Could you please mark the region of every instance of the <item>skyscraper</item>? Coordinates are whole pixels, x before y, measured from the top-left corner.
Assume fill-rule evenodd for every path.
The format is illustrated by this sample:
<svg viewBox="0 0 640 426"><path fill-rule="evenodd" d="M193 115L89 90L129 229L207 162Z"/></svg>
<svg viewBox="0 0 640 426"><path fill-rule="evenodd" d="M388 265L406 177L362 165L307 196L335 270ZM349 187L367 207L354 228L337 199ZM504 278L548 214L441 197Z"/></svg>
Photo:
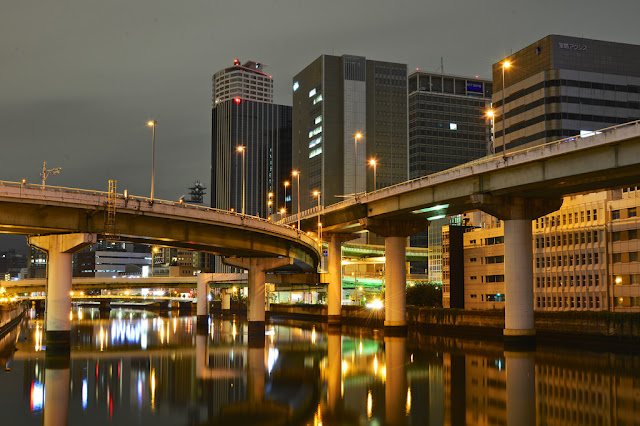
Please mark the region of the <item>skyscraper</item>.
<svg viewBox="0 0 640 426"><path fill-rule="evenodd" d="M374 190L374 179L378 189L407 180L407 68L405 64L368 60L364 57L347 55L339 56L321 55L293 78L293 168L300 171L300 205L302 210L312 207L317 203L312 191L321 191L323 205L330 205L354 194ZM377 160L375 169L368 166L370 159ZM293 187L294 201L297 192Z"/></svg>
<svg viewBox="0 0 640 426"><path fill-rule="evenodd" d="M283 182L291 171L291 107L273 104L273 78L263 72L264 65L250 60L242 65L237 58L232 66L214 73L213 82L211 188L211 205L217 208L242 212L248 215L266 217L285 206ZM238 147L243 147L243 152L238 151Z"/></svg>
<svg viewBox="0 0 640 426"><path fill-rule="evenodd" d="M486 116L491 104L492 82L483 79L417 71L408 76L409 96L409 177L413 179L448 169L484 156L491 152L491 120ZM411 262L412 273L422 273L428 270L429 279L433 282L442 283L442 252L441 241L442 225L449 224L449 219L442 218L431 222L429 230L410 236L411 246L418 247L429 247L429 262Z"/></svg>
<svg viewBox="0 0 640 426"><path fill-rule="evenodd" d="M506 113L505 129L507 145L505 149L524 148L580 134L588 135L592 131L635 120L640 118L640 45L635 45L557 35L549 35L522 49L502 61L493 64L493 104L496 109L495 132L496 146L501 149L503 142L503 109ZM504 70L505 88L503 92L503 65L506 60L510 66ZM503 95L505 99L505 109L501 108Z"/></svg>

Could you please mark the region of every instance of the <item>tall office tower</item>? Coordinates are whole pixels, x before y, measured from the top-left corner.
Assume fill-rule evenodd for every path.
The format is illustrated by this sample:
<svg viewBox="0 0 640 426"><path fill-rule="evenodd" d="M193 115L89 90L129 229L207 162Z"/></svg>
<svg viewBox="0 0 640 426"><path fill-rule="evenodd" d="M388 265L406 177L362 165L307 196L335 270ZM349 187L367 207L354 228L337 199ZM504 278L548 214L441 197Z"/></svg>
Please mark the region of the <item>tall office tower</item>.
<svg viewBox="0 0 640 426"><path fill-rule="evenodd" d="M297 74L293 80L293 168L300 171L300 209L304 210L318 204L312 191L320 190L323 205L331 205L357 193L374 190L374 180L378 189L407 180L407 68L405 64L368 60L364 57L347 55L339 56L322 55ZM293 180L294 213L297 209L297 191ZM371 158L376 160L374 179L374 168L368 165ZM357 138L359 132L363 137Z"/></svg>
<svg viewBox="0 0 640 426"><path fill-rule="evenodd" d="M589 132L640 118L640 45L633 45L557 35L550 35L493 64L493 105L496 110L495 131L496 148L501 151L503 143L503 109L506 113L505 129L507 145L505 149L524 148L580 134L589 136ZM503 93L503 65L506 59L511 65L504 69L505 88ZM505 101L504 110L501 103L504 95Z"/></svg>
<svg viewBox="0 0 640 426"><path fill-rule="evenodd" d="M492 152L491 121L487 116L491 103L492 82L486 80L416 71L409 76L409 177L413 179L448 169L479 158ZM428 231L410 236L411 246L418 247L429 247L430 251L429 263L423 262L411 262L412 273L422 273L428 270L429 279L434 282L442 282L441 273L441 238L442 224L449 224L447 219L432 221Z"/></svg>
<svg viewBox="0 0 640 426"><path fill-rule="evenodd" d="M237 58L232 66L221 70L213 75L212 120L211 207L267 218L282 208L291 213L291 204L285 201L283 182L288 179L291 171L291 106L273 104L273 78L263 72L264 64L250 61L242 65ZM229 271L217 258L212 269L217 272Z"/></svg>
<svg viewBox="0 0 640 426"><path fill-rule="evenodd" d="M232 66L219 71L213 77L211 197L211 205L217 208L234 211L265 218L285 206L283 182L288 179L291 169L291 107L273 104L273 79L263 72L264 64L250 61L242 65L237 58ZM243 152L238 151L238 147L243 147Z"/></svg>
<svg viewBox="0 0 640 426"><path fill-rule="evenodd" d="M413 179L451 168L484 156L490 153L491 145L491 121L486 117L491 104L492 82L485 80L433 73L415 72L409 75L409 177Z"/></svg>

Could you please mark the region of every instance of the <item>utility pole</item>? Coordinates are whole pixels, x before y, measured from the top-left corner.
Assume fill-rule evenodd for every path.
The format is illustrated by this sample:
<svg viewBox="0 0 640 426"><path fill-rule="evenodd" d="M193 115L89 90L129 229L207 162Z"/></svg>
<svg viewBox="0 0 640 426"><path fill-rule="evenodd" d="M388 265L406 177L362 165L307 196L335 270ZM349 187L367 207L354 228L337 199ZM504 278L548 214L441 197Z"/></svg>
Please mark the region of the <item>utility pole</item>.
<svg viewBox="0 0 640 426"><path fill-rule="evenodd" d="M45 160L43 163L43 169L40 175L42 178L42 186L43 190L46 184L46 180L51 173L55 175L60 173L62 167L55 168L51 169L47 169L46 166L47 162Z"/></svg>

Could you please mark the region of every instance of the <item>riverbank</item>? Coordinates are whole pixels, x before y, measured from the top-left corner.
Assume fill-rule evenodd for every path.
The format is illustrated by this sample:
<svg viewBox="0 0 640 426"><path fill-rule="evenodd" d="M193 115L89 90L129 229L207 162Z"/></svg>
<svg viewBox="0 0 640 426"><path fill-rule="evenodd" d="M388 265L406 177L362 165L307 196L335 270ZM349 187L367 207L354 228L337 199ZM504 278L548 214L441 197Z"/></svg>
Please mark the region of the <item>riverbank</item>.
<svg viewBox="0 0 640 426"><path fill-rule="evenodd" d="M591 346L601 344L614 345L627 347L640 345L640 314L632 313L616 313L603 311L575 312L535 312L535 324L538 341L552 343L557 342ZM467 337L501 338L505 323L503 310L490 310L484 311L435 308L424 308L407 306L407 319L409 328L421 331L428 334ZM321 322L326 322L328 308L324 305L304 305L272 304L269 313L271 317L287 318ZM380 328L384 326L384 309L376 310L358 306L342 306L342 323L367 327Z"/></svg>
<svg viewBox="0 0 640 426"><path fill-rule="evenodd" d="M7 304L0 304L0 338L1 338L15 327L22 319L26 310L26 306L22 303L9 303Z"/></svg>

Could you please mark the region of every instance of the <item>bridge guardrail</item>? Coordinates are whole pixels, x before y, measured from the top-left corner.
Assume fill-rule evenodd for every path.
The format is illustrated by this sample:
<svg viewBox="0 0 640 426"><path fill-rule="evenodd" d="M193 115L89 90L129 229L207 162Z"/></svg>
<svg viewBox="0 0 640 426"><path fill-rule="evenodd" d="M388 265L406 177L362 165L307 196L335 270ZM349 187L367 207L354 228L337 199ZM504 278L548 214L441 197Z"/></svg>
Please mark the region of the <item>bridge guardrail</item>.
<svg viewBox="0 0 640 426"><path fill-rule="evenodd" d="M116 193L117 198L125 200L135 200L143 202L146 201L151 205L156 203L169 206L188 208L201 211L209 211L238 217L242 218L246 217L266 223L270 223L296 230L299 236L306 234L293 226L281 223L264 218L221 209L176 201L157 199L152 200L146 197L131 195L126 196L122 193ZM62 192L83 194L108 197L110 193L103 191L99 191L77 188L73 188L57 186L45 185L24 182L0 181L0 186L6 186L35 189L41 189L56 190Z"/></svg>

